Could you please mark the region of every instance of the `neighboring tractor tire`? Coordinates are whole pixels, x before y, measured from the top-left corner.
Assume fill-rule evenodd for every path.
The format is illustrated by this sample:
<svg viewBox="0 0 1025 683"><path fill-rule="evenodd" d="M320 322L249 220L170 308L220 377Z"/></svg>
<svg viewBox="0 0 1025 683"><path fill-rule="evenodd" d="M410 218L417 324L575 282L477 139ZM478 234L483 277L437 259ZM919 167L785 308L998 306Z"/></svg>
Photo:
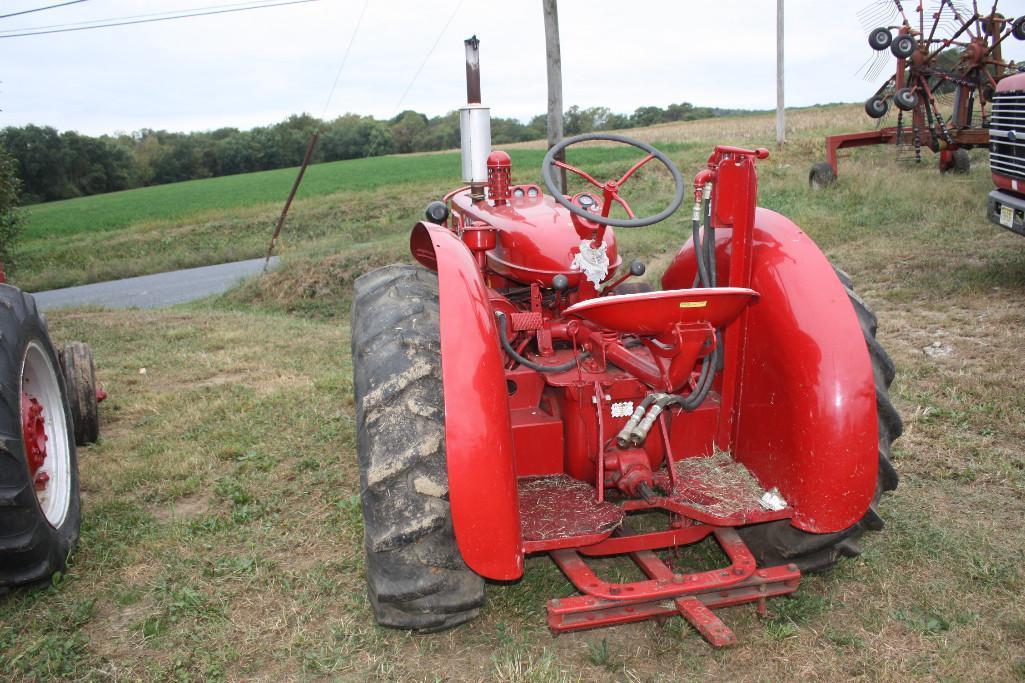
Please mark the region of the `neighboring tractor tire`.
<svg viewBox="0 0 1025 683"><path fill-rule="evenodd" d="M877 318L867 305L854 291L849 277L837 268L837 274L844 286L857 316L867 345L875 379L878 420L878 469L876 491L869 508L861 520L847 529L836 533L816 534L801 531L792 526L786 520L738 528L739 532L755 556L760 567L794 563L804 572L819 572L831 569L842 556L852 557L862 553L857 539L867 530L875 531L883 529L883 521L878 513L877 506L883 493L895 489L898 484L898 476L890 461L892 442L901 435L903 428L901 420L889 398L889 388L895 374L894 363L876 339Z"/></svg>
<svg viewBox="0 0 1025 683"><path fill-rule="evenodd" d="M440 630L460 624L476 616L484 598L484 580L464 564L454 535L448 498L443 391L441 369L439 294L436 274L420 266L392 265L365 274L356 281L351 321L359 471L365 534L366 568L370 602L380 625L422 631ZM455 358L452 362L474 362L465 358Z"/></svg>
<svg viewBox="0 0 1025 683"><path fill-rule="evenodd" d="M891 53L898 58L906 58L911 56L914 52L917 45L915 39L908 34L900 34L892 42L890 46Z"/></svg>
<svg viewBox="0 0 1025 683"><path fill-rule="evenodd" d="M869 33L868 40L870 46L877 51L882 51L889 47L892 41L892 35L889 29L884 27L880 27L875 29Z"/></svg>
<svg viewBox="0 0 1025 683"><path fill-rule="evenodd" d="M59 360L33 298L12 286L0 285L0 467L0 589L47 579L58 571L62 571L79 538L80 520L79 482L71 415Z"/></svg>
<svg viewBox="0 0 1025 683"><path fill-rule="evenodd" d="M837 179L837 175L828 162L821 162L813 165L809 173L809 186L813 189L821 189L834 185Z"/></svg>
<svg viewBox="0 0 1025 683"><path fill-rule="evenodd" d="M889 102L883 98L878 96L874 96L866 100L864 107L866 114L870 117L876 119L882 118L888 112L889 106Z"/></svg>
<svg viewBox="0 0 1025 683"><path fill-rule="evenodd" d="M75 442L79 447L95 442L99 436L99 422L94 363L90 346L76 341L66 344L61 353L61 358L74 427Z"/></svg>
<svg viewBox="0 0 1025 683"><path fill-rule="evenodd" d="M901 88L894 93L893 100L896 106L903 111L911 111L917 106L918 100L918 96L909 88Z"/></svg>

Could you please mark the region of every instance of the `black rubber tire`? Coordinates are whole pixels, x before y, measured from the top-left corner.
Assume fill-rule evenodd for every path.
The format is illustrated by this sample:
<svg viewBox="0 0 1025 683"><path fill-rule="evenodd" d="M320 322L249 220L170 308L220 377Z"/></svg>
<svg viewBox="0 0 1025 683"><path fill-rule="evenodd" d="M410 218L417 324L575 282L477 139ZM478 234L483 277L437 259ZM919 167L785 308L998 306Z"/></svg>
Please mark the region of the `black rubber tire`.
<svg viewBox="0 0 1025 683"><path fill-rule="evenodd" d="M906 58L911 56L914 52L917 46L915 39L910 34L901 34L894 38L890 46L891 53L898 58Z"/></svg>
<svg viewBox="0 0 1025 683"><path fill-rule="evenodd" d="M870 117L876 119L884 117L887 113L889 109L889 101L879 96L874 96L866 100L864 107L866 114Z"/></svg>
<svg viewBox="0 0 1025 683"><path fill-rule="evenodd" d="M821 162L813 165L810 170L809 175L809 186L813 189L820 189L832 186L836 183L837 177L835 172L828 162Z"/></svg>
<svg viewBox="0 0 1025 683"><path fill-rule="evenodd" d="M856 313L867 345L875 379L878 417L878 469L876 490L872 503L861 520L844 531L827 534L813 534L796 529L785 520L739 528L739 532L761 567L795 563L802 572L819 572L831 569L841 557L852 557L861 554L861 548L857 541L865 531L877 531L883 529L883 521L878 512L878 504L882 494L895 489L898 484L898 476L891 462L890 456L892 443L903 431L902 422L889 397L889 389L895 374L895 366L886 352L876 339L877 319L869 307L854 291L849 277L837 268L837 274L844 286Z"/></svg>
<svg viewBox="0 0 1025 683"><path fill-rule="evenodd" d="M444 439L444 407L441 366L439 296L436 274L420 266L396 264L372 271L356 280L351 322L360 488L364 523L367 579L370 601L379 625L421 631L435 631L455 626L476 617L484 598L484 580L464 564L452 528Z"/></svg>
<svg viewBox="0 0 1025 683"><path fill-rule="evenodd" d="M0 285L0 589L49 579L53 574L66 568L68 558L77 545L80 529L80 495L76 453L70 429L72 421L63 374L44 320L38 311L33 297L10 285ZM22 372L27 350L34 341L48 358L60 390L68 434L70 493L68 508L60 527L54 527L48 522L38 502L26 459L22 433L21 406Z"/></svg>
<svg viewBox="0 0 1025 683"><path fill-rule="evenodd" d="M894 104L903 111L911 111L918 105L918 95L909 88L901 88L894 93L893 98Z"/></svg>
<svg viewBox="0 0 1025 683"><path fill-rule="evenodd" d="M970 172L971 168L971 158L968 151L963 149L956 149L952 155L952 162L949 168L950 172L958 174L966 174Z"/></svg>
<svg viewBox="0 0 1025 683"><path fill-rule="evenodd" d="M61 360L73 419L76 445L83 446L95 442L99 437L99 421L94 362L90 347L85 343L74 341L65 345L61 352Z"/></svg>
<svg viewBox="0 0 1025 683"><path fill-rule="evenodd" d="M653 286L650 283L642 281L635 281L633 282L625 282L615 287L613 291L613 295L620 295L644 293L655 291Z"/></svg>
<svg viewBox="0 0 1025 683"><path fill-rule="evenodd" d="M1014 38L1021 41L1025 41L1025 16L1021 16L1016 19L1012 25L1012 34Z"/></svg>
<svg viewBox="0 0 1025 683"><path fill-rule="evenodd" d="M870 32L868 36L868 43L875 51L882 51L887 49L891 44L893 37L889 29L885 27L879 27Z"/></svg>

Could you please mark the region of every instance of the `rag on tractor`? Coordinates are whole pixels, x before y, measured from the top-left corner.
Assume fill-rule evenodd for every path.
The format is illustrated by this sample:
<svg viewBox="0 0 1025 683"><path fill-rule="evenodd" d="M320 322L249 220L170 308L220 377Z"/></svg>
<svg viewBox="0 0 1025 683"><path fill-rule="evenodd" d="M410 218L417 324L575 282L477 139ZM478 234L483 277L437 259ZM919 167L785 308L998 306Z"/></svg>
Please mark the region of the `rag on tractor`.
<svg viewBox="0 0 1025 683"><path fill-rule="evenodd" d="M423 631L452 627L478 614L486 580L509 581L522 577L525 556L548 553L579 593L548 600L548 624L555 633L681 615L716 647L734 643L734 635L711 610L749 602L764 610L768 598L795 592L804 572L824 570L859 551L858 536L882 527L876 503L898 483L888 452L902 425L886 394L895 368L875 338L876 318L808 236L784 216L756 206L758 163L768 151L717 146L689 188L673 161L649 144L612 134L577 135L551 148L541 164L544 185L513 183L510 156L490 149L488 109L479 104L477 70L468 68L470 103L461 110L464 186L428 206L426 219L413 227L409 245L418 265L393 265L364 274L356 283L352 336L359 461L369 596L377 621L383 625ZM692 231L661 278L661 291L626 280L644 273L640 262L623 265L615 230L640 228L668 219L691 189L693 195ZM620 177L603 182L559 159L564 150L586 140L629 145L643 153ZM670 174L674 188L664 210L637 217L622 189L658 164ZM728 559L715 570L687 572L670 559L679 548L712 537ZM599 578L594 558L631 557L645 578L623 582ZM555 178L563 169L594 188L565 195Z"/></svg>

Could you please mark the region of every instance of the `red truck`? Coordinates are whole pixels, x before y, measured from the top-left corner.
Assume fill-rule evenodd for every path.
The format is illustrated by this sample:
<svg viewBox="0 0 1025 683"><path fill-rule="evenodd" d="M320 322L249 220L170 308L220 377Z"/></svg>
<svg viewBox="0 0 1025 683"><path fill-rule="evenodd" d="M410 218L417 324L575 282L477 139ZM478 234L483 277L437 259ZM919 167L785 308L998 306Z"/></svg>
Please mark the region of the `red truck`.
<svg viewBox="0 0 1025 683"><path fill-rule="evenodd" d="M993 182L997 186L988 196L988 216L990 220L1020 235L1025 236L1025 73L1018 73L999 80L993 99L993 105L990 123L990 165Z"/></svg>

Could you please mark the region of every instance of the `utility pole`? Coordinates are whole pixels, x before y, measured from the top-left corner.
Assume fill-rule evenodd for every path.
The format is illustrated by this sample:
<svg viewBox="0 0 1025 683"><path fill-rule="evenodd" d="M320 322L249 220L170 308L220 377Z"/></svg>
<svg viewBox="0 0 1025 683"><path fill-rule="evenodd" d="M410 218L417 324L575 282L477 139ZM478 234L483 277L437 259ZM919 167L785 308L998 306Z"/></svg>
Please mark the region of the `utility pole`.
<svg viewBox="0 0 1025 683"><path fill-rule="evenodd" d="M549 149L560 142L563 137L563 112L560 41L559 36L557 0L542 0L546 42L547 64L548 100L547 121L547 143ZM561 186L559 190L566 192L566 179L565 170L560 169L559 181ZM557 159L564 162L564 155L560 154Z"/></svg>
<svg viewBox="0 0 1025 683"><path fill-rule="evenodd" d="M776 137L777 147L782 148L785 141L785 116L784 93L784 0L777 0L777 49L776 70L777 92L776 131Z"/></svg>

